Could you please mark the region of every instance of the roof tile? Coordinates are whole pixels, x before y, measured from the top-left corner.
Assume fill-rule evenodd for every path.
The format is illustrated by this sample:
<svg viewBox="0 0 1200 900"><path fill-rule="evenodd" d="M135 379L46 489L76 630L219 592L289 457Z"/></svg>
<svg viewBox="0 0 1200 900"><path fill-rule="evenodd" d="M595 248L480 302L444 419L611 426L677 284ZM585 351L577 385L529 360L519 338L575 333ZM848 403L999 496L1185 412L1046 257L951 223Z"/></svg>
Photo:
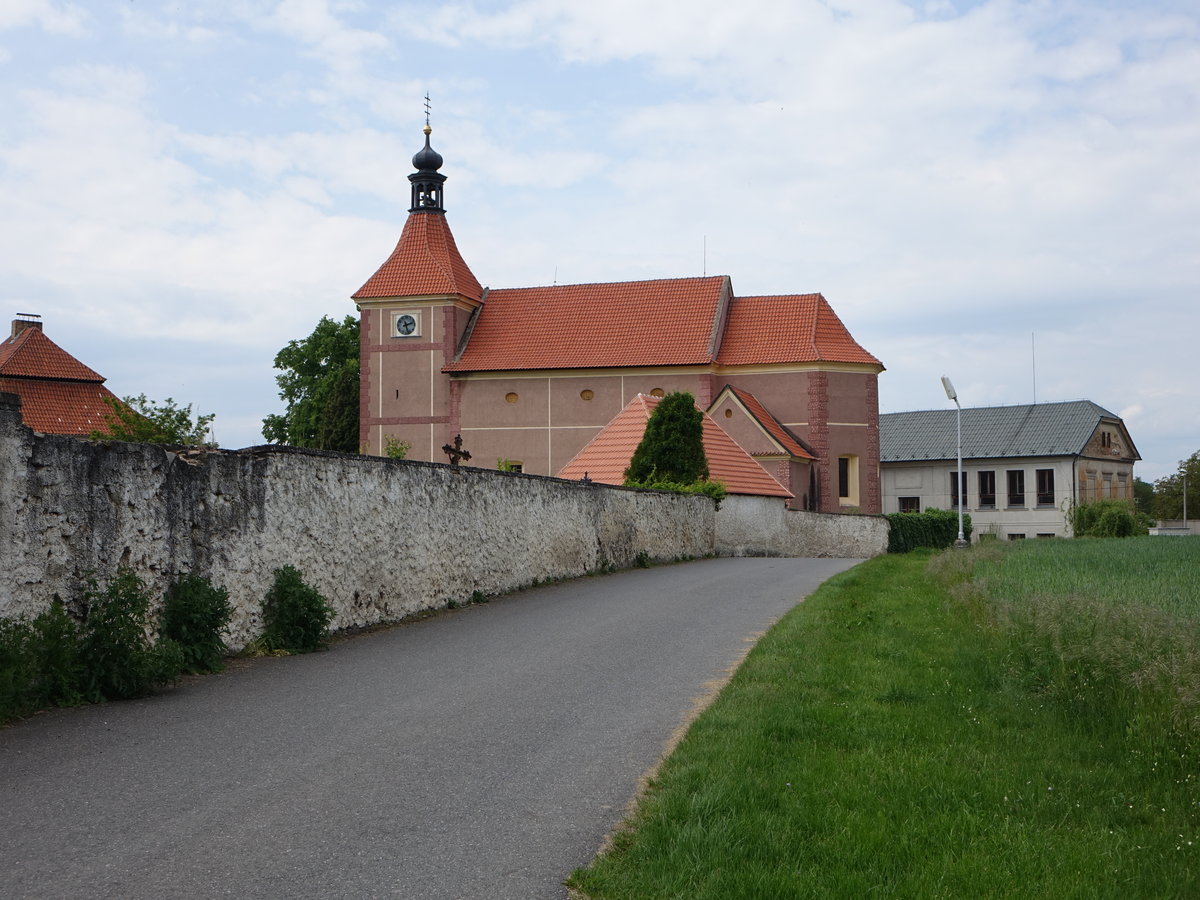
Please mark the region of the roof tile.
<svg viewBox="0 0 1200 900"><path fill-rule="evenodd" d="M1114 414L1090 401L1062 402L962 409L962 451L964 459L1060 456L1075 455L1083 450L1102 418L1119 419ZM942 409L880 414L880 462L955 459L957 454L956 409Z"/></svg>
<svg viewBox="0 0 1200 900"><path fill-rule="evenodd" d="M819 294L738 297L732 300L717 362L722 365L743 365L804 362L839 362L883 365L856 342L824 297Z"/></svg>
<svg viewBox="0 0 1200 900"><path fill-rule="evenodd" d="M86 436L93 431L106 429L106 415L112 411L105 400L117 400L114 394L98 382L44 380L0 377L0 392L17 394L21 398L22 420L27 427L42 433Z"/></svg>
<svg viewBox="0 0 1200 900"><path fill-rule="evenodd" d="M0 342L0 377L48 378L101 383L104 378L69 354L45 335L40 327L26 327L17 335Z"/></svg>
<svg viewBox="0 0 1200 900"><path fill-rule="evenodd" d="M489 290L468 343L460 358L444 369L449 372L705 364L711 362L712 331L728 281L724 276Z"/></svg>
<svg viewBox="0 0 1200 900"><path fill-rule="evenodd" d="M427 295L455 294L478 300L482 295L482 288L458 250L444 213L416 212L409 215L393 253L352 297L356 300Z"/></svg>
<svg viewBox="0 0 1200 900"><path fill-rule="evenodd" d="M752 393L729 385L729 388L739 399L753 418L793 457L812 460L816 459L777 418L764 407Z"/></svg>
<svg viewBox="0 0 1200 900"><path fill-rule="evenodd" d="M622 484L633 455L644 434L647 421L661 398L638 394L581 451L558 472L558 477L577 480L586 474L592 481L608 484ZM707 415L703 414L703 444L712 480L722 482L729 493L789 498L794 496L768 473Z"/></svg>

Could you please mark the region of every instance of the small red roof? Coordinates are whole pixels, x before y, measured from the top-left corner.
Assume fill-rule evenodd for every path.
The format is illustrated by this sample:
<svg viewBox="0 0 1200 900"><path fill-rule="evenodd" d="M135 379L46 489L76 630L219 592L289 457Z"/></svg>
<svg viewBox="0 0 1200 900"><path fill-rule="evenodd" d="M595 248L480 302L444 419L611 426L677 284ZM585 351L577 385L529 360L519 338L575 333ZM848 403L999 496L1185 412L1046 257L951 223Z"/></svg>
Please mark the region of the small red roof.
<svg viewBox="0 0 1200 900"><path fill-rule="evenodd" d="M21 331L0 343L0 392L16 394L21 398L22 420L27 427L42 433L76 435L84 435L106 428L106 415L112 412L107 400L118 400L103 384L104 378L61 348L44 334L40 324L26 324Z"/></svg>
<svg viewBox="0 0 1200 900"><path fill-rule="evenodd" d="M560 478L579 480L586 474L592 481L608 484L621 484L634 452L641 441L649 418L661 398L638 394L570 461L557 473ZM729 493L789 498L793 496L707 415L703 414L703 444L712 480L722 482Z"/></svg>
<svg viewBox="0 0 1200 900"><path fill-rule="evenodd" d="M458 250L444 213L416 212L409 215L399 240L392 254L353 296L354 300L430 295L459 295L478 300L482 295L482 288Z"/></svg>
<svg viewBox="0 0 1200 900"><path fill-rule="evenodd" d="M95 431L107 431L106 415L111 414L112 410L105 400L118 401L114 394L98 382L64 381L0 377L0 392L16 394L21 398L22 420L27 427L40 433L86 436Z"/></svg>
<svg viewBox="0 0 1200 900"><path fill-rule="evenodd" d="M712 361L712 334L729 288L726 276L705 277L489 290L462 356L443 370L449 372L708 364Z"/></svg>
<svg viewBox="0 0 1200 900"><path fill-rule="evenodd" d="M816 459L757 399L752 393L729 385L728 389L739 399L748 412L776 442L780 444L787 453L796 458L812 460Z"/></svg>
<svg viewBox="0 0 1200 900"><path fill-rule="evenodd" d="M882 365L876 358L857 343L821 294L739 297L732 299L717 363L723 365L737 365L806 362L840 362Z"/></svg>
<svg viewBox="0 0 1200 900"><path fill-rule="evenodd" d="M39 325L30 325L19 332L0 343L0 377L48 378L102 383L104 378L66 352L46 336Z"/></svg>

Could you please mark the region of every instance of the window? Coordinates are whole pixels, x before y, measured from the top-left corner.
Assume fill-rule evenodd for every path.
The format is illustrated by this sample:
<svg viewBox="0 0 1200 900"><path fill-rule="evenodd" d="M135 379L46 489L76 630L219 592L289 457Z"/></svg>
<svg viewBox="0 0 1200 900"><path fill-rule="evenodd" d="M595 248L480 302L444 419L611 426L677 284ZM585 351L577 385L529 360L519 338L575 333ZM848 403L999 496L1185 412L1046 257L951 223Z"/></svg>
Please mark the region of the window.
<svg viewBox="0 0 1200 900"><path fill-rule="evenodd" d="M978 474L978 491L979 493L978 504L980 508L994 508L996 504L995 479L995 471L980 471Z"/></svg>
<svg viewBox="0 0 1200 900"><path fill-rule="evenodd" d="M1008 540L1011 541L1022 540L1026 539L1026 535L1023 533L1009 533L1008 536Z"/></svg>
<svg viewBox="0 0 1200 900"><path fill-rule="evenodd" d="M1025 503L1024 470L1007 470L1007 505L1010 507L1023 507Z"/></svg>
<svg viewBox="0 0 1200 900"><path fill-rule="evenodd" d="M580 392L580 396L582 400L589 401L594 398L594 392L590 389L585 389Z"/></svg>
<svg viewBox="0 0 1200 900"><path fill-rule="evenodd" d="M1051 539L1057 536L1053 533L1037 533L1037 538L1042 539Z"/></svg>
<svg viewBox="0 0 1200 900"><path fill-rule="evenodd" d="M1100 436L1102 448L1110 448L1112 444L1111 432L1106 431L1102 431Z"/></svg>
<svg viewBox="0 0 1200 900"><path fill-rule="evenodd" d="M663 388L656 387L651 390L650 393L651 396L661 398L665 396L665 392Z"/></svg>
<svg viewBox="0 0 1200 900"><path fill-rule="evenodd" d="M959 490L960 484L958 479L956 479L957 470L949 472L951 504L951 508L957 509L959 504ZM967 474L965 471L961 473L961 485L963 501L963 505L967 506Z"/></svg>
<svg viewBox="0 0 1200 900"><path fill-rule="evenodd" d="M1112 473L1103 473L1103 491L1101 495L1101 499L1106 499L1114 497L1115 495L1113 491L1113 480Z"/></svg>
<svg viewBox="0 0 1200 900"><path fill-rule="evenodd" d="M1120 499L1130 499L1131 495L1128 488L1128 474L1123 472L1117 474L1117 497Z"/></svg>
<svg viewBox="0 0 1200 900"><path fill-rule="evenodd" d="M1037 506L1055 506L1054 469L1036 469L1037 489Z"/></svg>
<svg viewBox="0 0 1200 900"><path fill-rule="evenodd" d="M859 485L858 456L848 454L838 457L838 495L841 506L856 506L859 501Z"/></svg>
<svg viewBox="0 0 1200 900"><path fill-rule="evenodd" d="M519 395L515 392L508 392L505 396L506 402L511 403L516 403L519 399Z"/></svg>
<svg viewBox="0 0 1200 900"><path fill-rule="evenodd" d="M904 513L920 513L920 497L899 497L899 512Z"/></svg>

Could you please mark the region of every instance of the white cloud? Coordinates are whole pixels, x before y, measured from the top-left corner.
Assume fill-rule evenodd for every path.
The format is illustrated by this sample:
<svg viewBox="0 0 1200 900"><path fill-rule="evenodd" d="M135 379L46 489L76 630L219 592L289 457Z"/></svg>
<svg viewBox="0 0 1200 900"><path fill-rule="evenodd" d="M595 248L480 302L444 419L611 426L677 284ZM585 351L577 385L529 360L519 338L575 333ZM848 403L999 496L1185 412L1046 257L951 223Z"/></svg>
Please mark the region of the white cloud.
<svg viewBox="0 0 1200 900"><path fill-rule="evenodd" d="M55 3L51 0L6 0L0 7L0 31L36 25L48 32L69 35L77 35L83 32L87 16L83 10L71 3Z"/></svg>

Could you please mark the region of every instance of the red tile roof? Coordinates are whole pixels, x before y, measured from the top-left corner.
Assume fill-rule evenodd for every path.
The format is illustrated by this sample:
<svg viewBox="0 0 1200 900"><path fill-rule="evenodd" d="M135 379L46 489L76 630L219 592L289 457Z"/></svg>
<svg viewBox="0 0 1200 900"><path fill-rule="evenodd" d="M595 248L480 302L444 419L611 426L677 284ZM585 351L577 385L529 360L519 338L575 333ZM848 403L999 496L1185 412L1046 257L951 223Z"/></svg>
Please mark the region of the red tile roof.
<svg viewBox="0 0 1200 900"><path fill-rule="evenodd" d="M608 484L623 484L624 472L644 434L647 421L660 398L639 394L570 461L557 473L558 477L575 480L581 479L586 473L592 481ZM729 493L789 498L793 496L710 418L706 413L703 417L703 444L712 480L722 482Z"/></svg>
<svg viewBox="0 0 1200 900"><path fill-rule="evenodd" d="M732 300L717 362L722 365L743 365L804 362L836 362L882 364L855 341L826 300L821 294L739 297Z"/></svg>
<svg viewBox="0 0 1200 900"><path fill-rule="evenodd" d="M465 350L445 371L454 372L706 364L712 361L712 333L729 283L726 277L689 278L489 290Z"/></svg>
<svg viewBox="0 0 1200 900"><path fill-rule="evenodd" d="M356 300L410 296L455 294L478 300L482 294L482 288L458 250L444 214L424 212L410 213L398 242L392 254L353 296Z"/></svg>
<svg viewBox="0 0 1200 900"><path fill-rule="evenodd" d="M112 410L105 401L118 398L103 385L103 377L76 359L44 335L40 326L28 325L16 335L0 342L0 392L17 394L22 400L22 420L26 426L41 433L84 435L106 427L105 415Z"/></svg>
<svg viewBox="0 0 1200 900"><path fill-rule="evenodd" d="M816 458L779 422L777 418L764 407L752 393L729 385L729 390L739 399L752 417L793 457L812 460Z"/></svg>
<svg viewBox="0 0 1200 900"><path fill-rule="evenodd" d="M28 326L18 334L0 343L0 376L38 378L48 378L101 383L104 378L66 352L46 336L40 326Z"/></svg>
<svg viewBox="0 0 1200 900"><path fill-rule="evenodd" d="M17 394L21 398L22 420L27 427L41 433L85 436L96 430L106 430L106 414L112 410L104 401L118 398L99 382L65 381L0 377L0 392Z"/></svg>

